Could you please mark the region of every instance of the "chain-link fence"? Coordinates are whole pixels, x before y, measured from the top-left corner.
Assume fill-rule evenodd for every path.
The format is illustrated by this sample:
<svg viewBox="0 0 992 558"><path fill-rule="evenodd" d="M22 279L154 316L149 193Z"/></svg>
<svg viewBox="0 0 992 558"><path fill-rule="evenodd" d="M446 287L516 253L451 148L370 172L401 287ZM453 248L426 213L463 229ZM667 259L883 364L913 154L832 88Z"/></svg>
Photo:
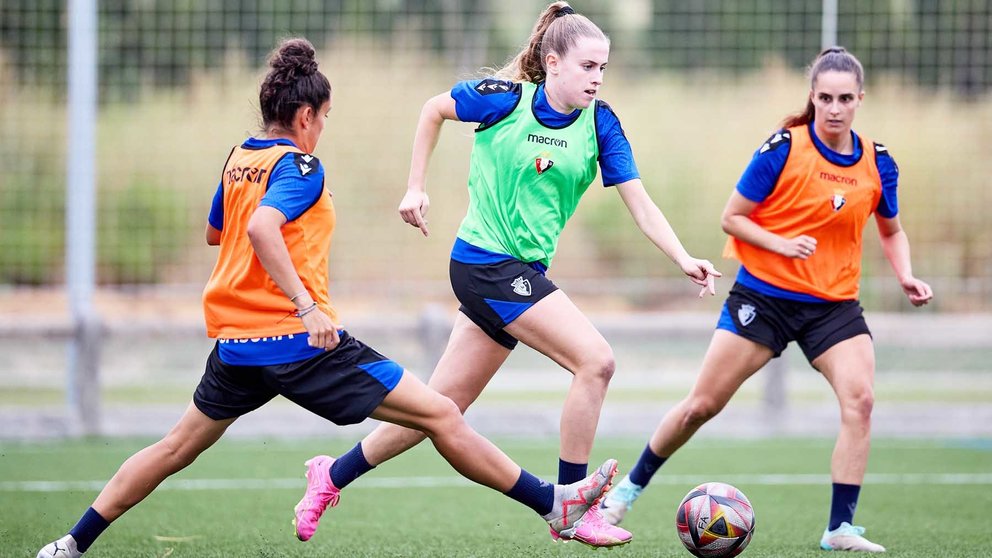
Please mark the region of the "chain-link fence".
<svg viewBox="0 0 992 558"><path fill-rule="evenodd" d="M396 207L404 192L413 132L422 102L485 67L499 66L520 49L545 2L456 0L204 0L200 1L104 0L97 2L96 249L97 311L105 322L126 327L138 316L156 323L200 324L198 292L210 272L216 252L203 244L203 227L221 167L231 146L259 130L257 95L267 53L285 36L305 35L318 47L318 60L334 86L334 109L316 154L325 164L340 219L331 256L333 291L345 316L392 316L420 312L430 301L453 305L447 285L447 255L467 203L466 181L472 126L448 123L429 171L431 238L425 239L398 219ZM711 259L731 277L735 264L719 258L724 237L718 222L723 205L751 155L786 114L803 107L808 89L802 70L820 49L824 3L820 0L576 0L574 7L597 22L612 39L610 69L600 95L614 107L632 144L644 182L692 254ZM837 1L836 38L865 64L867 96L854 128L887 145L900 165L900 216L911 240L915 273L933 284L938 296L927 312L992 312L992 151L992 4L987 0L901 0L886 2ZM65 316L67 190L74 185L67 134L67 39L72 20L65 0L0 0L0 314L11 352L22 344L11 337L32 324L63 323ZM594 310L698 310L715 314L721 299L695 302L689 282L640 234L613 190L592 187L566 231L550 275L572 295ZM862 301L869 311L901 312L909 309L868 224ZM13 361L4 384L33 385L23 377L33 361Z"/></svg>
<svg viewBox="0 0 992 558"><path fill-rule="evenodd" d="M335 278L348 293L369 292L402 269L406 284L445 281L445 252L464 210L469 128L450 125L431 170L434 237L426 243L402 227L394 211L404 188L413 127L422 101L481 67L499 65L523 43L544 2L406 1L345 2L210 0L191 2L119 0L98 2L98 282L106 288L133 285L200 285L209 272L215 254L201 243L201 230L221 163L230 146L258 128L257 89L267 52L285 35L305 35L319 47L320 60L336 91L329 131L316 152L325 161L343 220L334 252ZM633 144L644 181L692 251L717 260L722 236L717 222L722 205L750 155L785 114L802 106L806 90L801 71L820 47L821 1L698 1L631 0L577 2L576 7L599 23L612 38L611 68L601 95L615 107ZM868 96L855 128L889 145L900 165L903 220L913 243L917 272L938 284L937 307L948 310L990 309L992 262L988 141L992 130L992 27L989 1L839 2L837 40L859 56L866 66ZM65 1L3 0L0 5L0 155L4 168L0 201L0 282L11 285L58 286L64 278L65 193L74 176L66 170L66 107L67 11ZM555 276L589 280L596 286L627 280L620 292L651 298L633 279L668 277L678 274L635 230L614 194L594 190L570 226ZM875 242L868 241L866 304L893 310L905 306L880 294L895 288L875 285L876 277L893 284ZM422 287L380 289L398 304Z"/></svg>

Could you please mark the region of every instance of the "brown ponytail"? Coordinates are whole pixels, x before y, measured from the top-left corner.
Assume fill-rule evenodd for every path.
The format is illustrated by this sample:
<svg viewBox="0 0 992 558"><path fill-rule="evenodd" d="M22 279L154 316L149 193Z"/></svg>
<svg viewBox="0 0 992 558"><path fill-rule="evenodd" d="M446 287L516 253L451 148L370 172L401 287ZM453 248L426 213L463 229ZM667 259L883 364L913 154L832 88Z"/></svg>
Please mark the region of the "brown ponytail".
<svg viewBox="0 0 992 558"><path fill-rule="evenodd" d="M858 85L859 91L863 89L864 73L862 65L854 55L846 51L845 47L835 46L826 49L819 53L807 70L811 90L815 88L816 81L820 74L827 71L836 71L854 74ZM814 120L815 110L812 99L808 98L804 109L788 116L781 121L780 128L786 128L807 125Z"/></svg>
<svg viewBox="0 0 992 558"><path fill-rule="evenodd" d="M544 64L547 54L552 52L564 57L580 37L588 37L601 38L608 41L606 35L590 20L584 16L576 13L566 1L558 1L550 4L542 13L535 24L526 47L515 56L509 64L494 72L494 76L498 78L535 83L543 82L546 77L546 69Z"/></svg>

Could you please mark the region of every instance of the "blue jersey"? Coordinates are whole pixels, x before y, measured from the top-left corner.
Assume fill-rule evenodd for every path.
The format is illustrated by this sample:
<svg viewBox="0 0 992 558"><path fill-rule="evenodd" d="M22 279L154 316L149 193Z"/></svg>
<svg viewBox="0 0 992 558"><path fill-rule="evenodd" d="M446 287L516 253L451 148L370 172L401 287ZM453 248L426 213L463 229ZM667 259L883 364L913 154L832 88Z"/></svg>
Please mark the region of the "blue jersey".
<svg viewBox="0 0 992 558"><path fill-rule="evenodd" d="M297 167L292 153L288 153L274 166L268 185L268 189L258 205L276 208L290 221L294 220L315 204L324 190L324 170L322 165L318 165L316 170L303 175ZM308 346L308 334L303 333L251 339L218 339L218 353L222 361L230 365L256 366L281 364L305 360L323 352L323 348L316 348ZM215 194L208 218L209 224L219 231L223 228L224 209L223 204L223 187L220 183ZM285 139L262 139L248 138L241 146L245 149L262 149L276 145L287 145L296 147L292 141Z"/></svg>
<svg viewBox="0 0 992 558"><path fill-rule="evenodd" d="M518 83L491 79L460 81L451 89L451 96L455 101L456 114L461 121L478 123L484 128L496 123L511 113L517 105L521 97L521 89ZM603 101L597 99L595 109L596 133L599 151L599 164L604 186L612 186L640 177L632 153L631 147L623 131L618 118L609 105ZM553 109L548 102L542 82L536 90L533 107L535 119L549 128L564 128L576 120L582 112L577 109L569 114L562 114Z"/></svg>
<svg viewBox="0 0 992 558"><path fill-rule="evenodd" d="M772 191L784 167L790 151L791 145L787 134L783 134L784 130L779 130L755 152L751 161L736 186L737 191L746 198L757 203L763 202ZM886 218L895 217L898 213L897 189L899 172L896 163L887 150L875 148L876 163L881 178L882 194L875 212ZM822 156L832 163L844 167L851 166L859 161L864 151L858 136L852 132L854 151L851 155L840 154L830 149L817 137L812 123L809 123L809 130L815 146Z"/></svg>
<svg viewBox="0 0 992 558"><path fill-rule="evenodd" d="M276 165L269 179L268 188L259 205L272 207L280 211L288 221L295 220L318 200L323 190L325 175L323 165L318 165L316 171L303 175L295 165L293 153L287 153ZM209 224L220 231L223 227L223 185L219 183L213 201L208 219ZM294 143L287 139L262 139L248 138L241 146L245 149L262 149L276 145L286 145L296 147Z"/></svg>

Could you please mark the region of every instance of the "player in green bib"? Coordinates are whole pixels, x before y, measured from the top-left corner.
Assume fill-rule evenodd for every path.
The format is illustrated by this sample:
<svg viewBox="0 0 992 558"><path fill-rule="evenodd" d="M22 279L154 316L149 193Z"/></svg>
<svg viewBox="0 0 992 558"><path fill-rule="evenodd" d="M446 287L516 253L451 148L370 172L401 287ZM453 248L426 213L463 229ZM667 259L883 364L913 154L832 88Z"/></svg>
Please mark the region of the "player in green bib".
<svg viewBox="0 0 992 558"><path fill-rule="evenodd" d="M566 127L551 130L536 117L532 108L539 86L527 82L520 84L521 96L513 111L491 126L482 127L476 134L470 166L469 184L470 200L468 211L456 236L465 242L493 253L509 255L522 262L538 262L546 268L550 266L562 229L574 212L580 199L597 174L598 145L594 110L580 110L577 118Z"/></svg>
<svg viewBox="0 0 992 558"><path fill-rule="evenodd" d="M541 13L527 45L507 67L486 79L465 81L426 102L417 125L407 192L398 209L404 221L428 234L426 180L428 164L445 120L478 122L469 175L470 204L451 253L450 274L452 287L461 306L447 347L430 379L430 386L451 398L463 412L474 402L519 341L546 355L574 375L561 415L560 480L585 478L601 409L616 364L611 347L574 303L544 275L555 254L560 234L599 169L605 186L615 187L642 232L706 293L715 294L713 279L720 276L709 261L691 258L643 186L628 143L616 115L606 103L597 99L609 55L609 40L595 24L562 2L553 2ZM341 481L346 484L381 463L424 440L424 435L412 430L382 425L334 463ZM597 506L583 516L568 537L596 547L629 543L631 533L605 522Z"/></svg>

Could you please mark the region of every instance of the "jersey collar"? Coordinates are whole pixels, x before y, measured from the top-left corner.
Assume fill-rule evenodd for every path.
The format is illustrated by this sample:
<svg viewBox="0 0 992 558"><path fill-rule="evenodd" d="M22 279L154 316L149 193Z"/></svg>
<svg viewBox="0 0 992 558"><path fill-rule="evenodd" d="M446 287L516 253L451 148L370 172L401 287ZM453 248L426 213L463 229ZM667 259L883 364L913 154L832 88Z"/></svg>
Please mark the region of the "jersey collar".
<svg viewBox="0 0 992 558"><path fill-rule="evenodd" d="M809 134L816 148L820 154L830 162L838 166L845 167L849 167L854 165L860 161L863 153L863 147L859 137L851 130L854 149L852 154L848 155L839 153L831 149L818 138L815 132L814 122L811 121L808 125Z"/></svg>

